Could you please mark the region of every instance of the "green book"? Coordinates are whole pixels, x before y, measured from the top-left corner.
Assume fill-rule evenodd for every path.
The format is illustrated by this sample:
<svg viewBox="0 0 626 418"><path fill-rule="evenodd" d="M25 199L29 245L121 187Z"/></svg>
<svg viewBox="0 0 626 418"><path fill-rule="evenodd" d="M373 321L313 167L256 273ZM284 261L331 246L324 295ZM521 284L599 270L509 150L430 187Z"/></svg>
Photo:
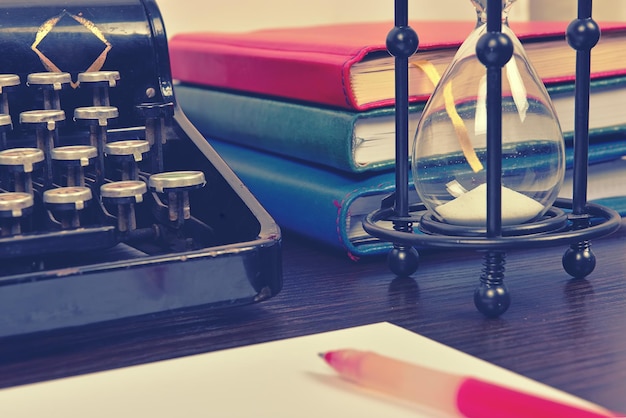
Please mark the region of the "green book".
<svg viewBox="0 0 626 418"><path fill-rule="evenodd" d="M358 112L307 104L262 96L251 95L187 84L175 85L176 99L189 119L206 137L215 138L352 173L380 171L393 168L395 161L395 112L393 106ZM591 88L590 137L605 137L610 134L620 134L626 131L626 123L623 112L623 99L626 94L626 77L593 80ZM574 84L567 83L548 87L567 142L571 142L574 126ZM410 106L409 129L409 149L425 103L421 102Z"/></svg>
<svg viewBox="0 0 626 418"><path fill-rule="evenodd" d="M395 114L393 106L360 112L310 105L264 97L242 94L182 84L175 87L176 99L189 119L206 137L219 139L349 172L379 171L393 167L395 158ZM410 106L409 132L415 132L425 102Z"/></svg>

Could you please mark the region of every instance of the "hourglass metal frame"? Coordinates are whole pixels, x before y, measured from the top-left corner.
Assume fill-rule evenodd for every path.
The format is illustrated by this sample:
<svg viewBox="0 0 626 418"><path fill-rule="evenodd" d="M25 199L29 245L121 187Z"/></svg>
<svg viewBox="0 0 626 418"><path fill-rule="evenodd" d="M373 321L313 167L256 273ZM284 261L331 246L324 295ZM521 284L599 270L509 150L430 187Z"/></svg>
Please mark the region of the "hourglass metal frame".
<svg viewBox="0 0 626 418"><path fill-rule="evenodd" d="M611 234L620 227L621 217L616 211L603 206L587 202L587 175L589 142L588 127L591 49L596 45L600 37L600 29L592 17L592 0L578 0L578 17L569 24L566 33L568 43L576 52L573 199L558 199L542 219L533 222L503 227L501 198L502 150L502 87L501 70L512 56L513 48L508 36L503 33L500 13L487 13L487 32L479 39L476 49L477 57L486 68L487 82L487 215L486 228L469 228L450 225L436 220L423 204L408 205L409 176L408 135L408 58L417 51L419 40L417 34L408 24L408 0L395 0L394 27L387 36L386 47L395 59L396 135L396 167L395 175L396 189L392 198L383 200L381 208L367 215L362 223L364 228L370 235L395 244L388 256L389 267L397 276L409 276L419 268L419 255L415 247L464 248L485 251L484 265L478 286L473 294L476 308L487 317L498 317L508 309L511 297L504 281L505 251L520 248L565 244L569 245L562 259L564 270L574 278L584 278L594 270L596 262L590 247L590 240ZM503 0L487 0L487 10L500 10ZM381 220L392 221L393 229L380 225Z"/></svg>

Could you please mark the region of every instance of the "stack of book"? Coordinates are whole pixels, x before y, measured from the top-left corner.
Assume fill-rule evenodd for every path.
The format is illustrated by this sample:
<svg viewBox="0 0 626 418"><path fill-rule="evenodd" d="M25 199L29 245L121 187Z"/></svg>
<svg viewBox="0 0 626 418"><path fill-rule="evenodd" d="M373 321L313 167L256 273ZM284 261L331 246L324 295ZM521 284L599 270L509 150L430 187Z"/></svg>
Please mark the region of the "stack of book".
<svg viewBox="0 0 626 418"><path fill-rule="evenodd" d="M353 258L387 252L391 245L368 236L361 227L362 216L379 207L382 199L395 189L394 58L386 51L385 38L394 23L380 22L263 30L244 33L187 33L174 36L169 43L176 98L184 112L281 226L344 250ZM619 159L626 154L626 61L618 58L626 48L626 23L603 23L601 40L592 51L592 79L590 121L590 162L596 163ZM565 134L567 144L571 146L574 121L575 51L567 44L564 33L569 22L520 22L511 27L523 43L530 60L548 88ZM473 28L473 22L410 22L420 38L419 48L410 62L430 62L442 74L460 45ZM421 111L434 88L433 84L417 66L411 64L409 72L410 104L410 132L415 132ZM417 195L411 186L410 200L417 201ZM568 161L571 165L571 149L568 145Z"/></svg>

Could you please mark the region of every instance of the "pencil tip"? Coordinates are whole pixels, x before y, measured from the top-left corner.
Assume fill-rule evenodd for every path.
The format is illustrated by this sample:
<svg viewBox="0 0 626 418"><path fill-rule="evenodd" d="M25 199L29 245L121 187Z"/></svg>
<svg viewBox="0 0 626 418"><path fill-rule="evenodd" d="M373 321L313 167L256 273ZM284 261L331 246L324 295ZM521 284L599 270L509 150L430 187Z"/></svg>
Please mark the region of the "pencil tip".
<svg viewBox="0 0 626 418"><path fill-rule="evenodd" d="M319 352L318 355L320 358L325 359L326 353L322 352Z"/></svg>

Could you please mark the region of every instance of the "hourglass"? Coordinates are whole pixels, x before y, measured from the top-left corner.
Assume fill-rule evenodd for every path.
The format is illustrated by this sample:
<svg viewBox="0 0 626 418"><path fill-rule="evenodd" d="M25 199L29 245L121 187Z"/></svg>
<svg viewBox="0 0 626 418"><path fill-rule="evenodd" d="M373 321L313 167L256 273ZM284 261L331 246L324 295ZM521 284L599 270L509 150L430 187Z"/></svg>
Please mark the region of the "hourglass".
<svg viewBox="0 0 626 418"><path fill-rule="evenodd" d="M487 112L486 108L487 78L485 67L477 55L477 45L487 32L486 17L487 9L485 0L471 0L476 7L478 19L477 26L462 45L439 82L424 110L414 140L412 166L414 183L421 200L431 212L437 221L463 227L485 227L487 214ZM549 96L540 78L528 60L522 46L508 26L506 17L513 0L502 1L502 34L507 37L490 38L489 42L502 42L501 46L513 51L502 70L501 101L502 128L501 220L503 225L514 225L541 218L554 203L563 181L565 168L565 145L559 124Z"/></svg>
<svg viewBox="0 0 626 418"><path fill-rule="evenodd" d="M365 230L372 235L395 243L388 259L391 270L398 275L410 275L417 269L419 257L415 247L469 248L484 251L484 267L474 297L476 308L488 317L499 316L509 308L510 295L503 281L506 250L567 242L570 246L562 261L566 271L575 278L584 277L594 269L595 259L589 248L589 239L609 234L619 229L620 217L614 210L586 202L586 172L588 141L589 73L590 51L599 39L600 30L591 18L591 1L579 0L579 17L568 26L567 41L577 52L575 149L574 154L574 200L557 199L564 175L564 142L557 118L544 85L527 58L522 45L508 26L507 15L514 0L472 0L478 19L476 27L459 49L452 62L441 77L424 110L415 135L411 165L414 184L421 200L420 204L408 207L408 191L402 186L408 183L407 127L408 97L405 92L407 58L416 50L417 44L406 19L407 1L396 0L396 26L387 38L388 49L396 58L396 192L392 199L385 199L381 209L368 215L363 224ZM384 226L381 220L392 221L393 230Z"/></svg>

